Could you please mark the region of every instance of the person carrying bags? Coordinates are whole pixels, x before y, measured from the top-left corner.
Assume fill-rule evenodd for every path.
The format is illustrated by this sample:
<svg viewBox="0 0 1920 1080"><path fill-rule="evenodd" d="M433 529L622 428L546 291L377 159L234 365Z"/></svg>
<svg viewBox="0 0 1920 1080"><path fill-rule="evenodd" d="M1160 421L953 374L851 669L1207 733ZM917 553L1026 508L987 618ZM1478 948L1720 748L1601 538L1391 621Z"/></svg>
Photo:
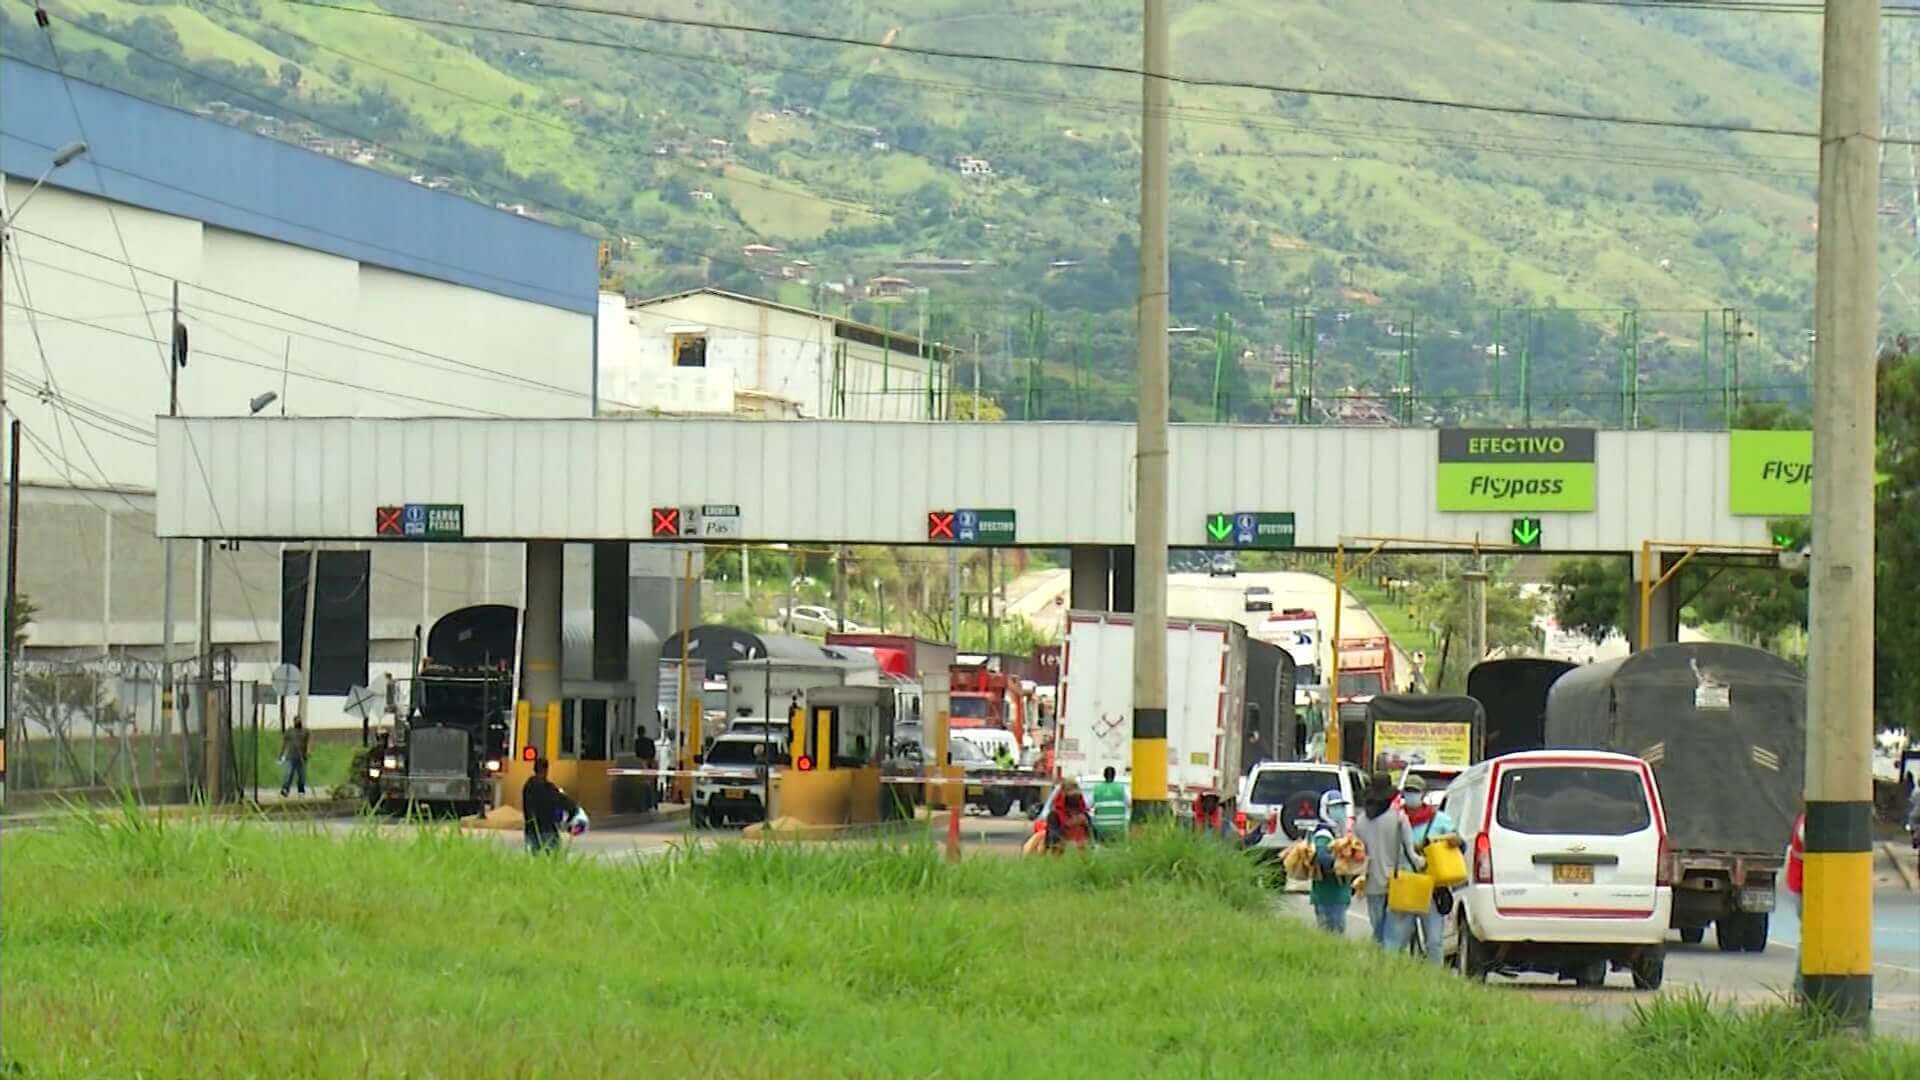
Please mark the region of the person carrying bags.
<svg viewBox="0 0 1920 1080"><path fill-rule="evenodd" d="M1464 861L1456 857L1452 860L1434 849L1437 844L1455 853L1463 845L1453 821L1433 800L1422 777L1410 774L1402 785L1402 802L1410 831L1413 850L1422 854L1422 869L1430 871L1435 878L1432 901L1414 919L1420 930L1422 943L1428 960L1436 966L1443 964L1443 937L1445 917L1451 912L1453 898L1449 886L1465 882ZM1454 863L1458 863L1458 880L1441 880L1443 868L1445 878L1454 879Z"/></svg>
<svg viewBox="0 0 1920 1080"><path fill-rule="evenodd" d="M1406 949L1414 923L1414 915L1405 910L1411 903L1391 903L1395 878L1405 876L1399 891L1404 894L1424 867L1424 859L1412 848L1412 833L1407 818L1393 806L1397 792L1389 775L1375 774L1361 803L1363 812L1353 828L1368 852L1364 885L1374 942L1391 951Z"/></svg>

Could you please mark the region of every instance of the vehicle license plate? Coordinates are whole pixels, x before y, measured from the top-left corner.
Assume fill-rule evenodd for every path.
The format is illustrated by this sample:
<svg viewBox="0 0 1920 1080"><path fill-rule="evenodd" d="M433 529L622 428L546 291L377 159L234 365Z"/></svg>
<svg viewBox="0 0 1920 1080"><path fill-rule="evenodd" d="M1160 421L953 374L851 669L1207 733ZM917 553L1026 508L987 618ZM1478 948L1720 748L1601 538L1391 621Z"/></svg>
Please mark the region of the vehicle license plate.
<svg viewBox="0 0 1920 1080"><path fill-rule="evenodd" d="M733 800L741 800L746 798L747 794L746 790L741 788L729 788L723 790L723 796L728 799Z"/></svg>
<svg viewBox="0 0 1920 1080"><path fill-rule="evenodd" d="M1594 868L1591 864L1577 863L1561 863L1554 866L1553 880L1557 884L1594 884Z"/></svg>

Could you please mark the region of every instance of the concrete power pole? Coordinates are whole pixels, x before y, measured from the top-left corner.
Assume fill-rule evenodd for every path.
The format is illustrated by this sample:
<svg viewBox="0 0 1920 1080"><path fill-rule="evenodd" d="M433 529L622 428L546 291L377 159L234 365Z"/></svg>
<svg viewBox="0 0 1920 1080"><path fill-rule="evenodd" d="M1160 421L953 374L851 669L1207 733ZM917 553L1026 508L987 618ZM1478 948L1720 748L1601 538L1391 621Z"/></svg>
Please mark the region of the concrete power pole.
<svg viewBox="0 0 1920 1080"><path fill-rule="evenodd" d="M1169 390L1168 344L1169 292L1168 233L1169 165L1170 43L1167 0L1144 0L1143 155L1140 239L1141 267L1137 322L1138 410L1136 443L1135 602L1131 794L1135 819L1164 816L1168 809L1166 625L1167 615L1167 505Z"/></svg>
<svg viewBox="0 0 1920 1080"><path fill-rule="evenodd" d="M1880 5L1877 0L1829 0L1825 7L1822 70L1815 350L1813 522L1815 537L1811 558L1804 900L1801 997L1807 1007L1829 1011L1851 1027L1866 1028L1872 1008L1871 855L1874 617L1874 474L1877 338L1877 264Z"/></svg>

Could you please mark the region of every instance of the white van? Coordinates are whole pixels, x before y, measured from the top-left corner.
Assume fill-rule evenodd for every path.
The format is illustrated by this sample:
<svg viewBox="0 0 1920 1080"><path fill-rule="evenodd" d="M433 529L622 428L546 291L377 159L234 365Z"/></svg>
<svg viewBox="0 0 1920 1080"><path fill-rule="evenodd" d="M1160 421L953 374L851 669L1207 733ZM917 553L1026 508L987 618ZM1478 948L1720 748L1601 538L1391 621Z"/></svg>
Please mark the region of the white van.
<svg viewBox="0 0 1920 1080"><path fill-rule="evenodd" d="M1542 972L1588 986L1600 986L1610 970L1629 970L1636 989L1657 989L1662 981L1673 894L1667 875L1667 828L1658 787L1650 767L1638 757L1600 751L1548 750L1508 754L1470 767L1447 789L1444 805L1466 844L1469 882L1455 889L1454 915L1446 921L1445 949L1465 977Z"/></svg>

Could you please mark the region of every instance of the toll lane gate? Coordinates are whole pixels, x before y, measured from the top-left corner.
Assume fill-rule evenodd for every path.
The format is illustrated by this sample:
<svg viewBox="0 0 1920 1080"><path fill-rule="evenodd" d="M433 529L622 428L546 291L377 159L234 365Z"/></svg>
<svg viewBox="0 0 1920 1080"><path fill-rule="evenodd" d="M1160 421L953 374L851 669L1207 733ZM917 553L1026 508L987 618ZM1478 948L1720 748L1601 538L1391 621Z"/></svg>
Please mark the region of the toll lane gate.
<svg viewBox="0 0 1920 1080"><path fill-rule="evenodd" d="M1133 539L1134 428L1120 423L906 423L708 419L159 418L158 535L177 538L380 540L700 539L727 542L819 541L872 544L1129 545ZM1393 536L1513 544L1549 551L1630 551L1648 539L1730 544L1767 544L1769 518L1804 514L1812 445L1805 433L1617 432L1580 429L1448 430L1182 425L1171 430L1170 542L1181 547L1329 548L1347 536Z"/></svg>

